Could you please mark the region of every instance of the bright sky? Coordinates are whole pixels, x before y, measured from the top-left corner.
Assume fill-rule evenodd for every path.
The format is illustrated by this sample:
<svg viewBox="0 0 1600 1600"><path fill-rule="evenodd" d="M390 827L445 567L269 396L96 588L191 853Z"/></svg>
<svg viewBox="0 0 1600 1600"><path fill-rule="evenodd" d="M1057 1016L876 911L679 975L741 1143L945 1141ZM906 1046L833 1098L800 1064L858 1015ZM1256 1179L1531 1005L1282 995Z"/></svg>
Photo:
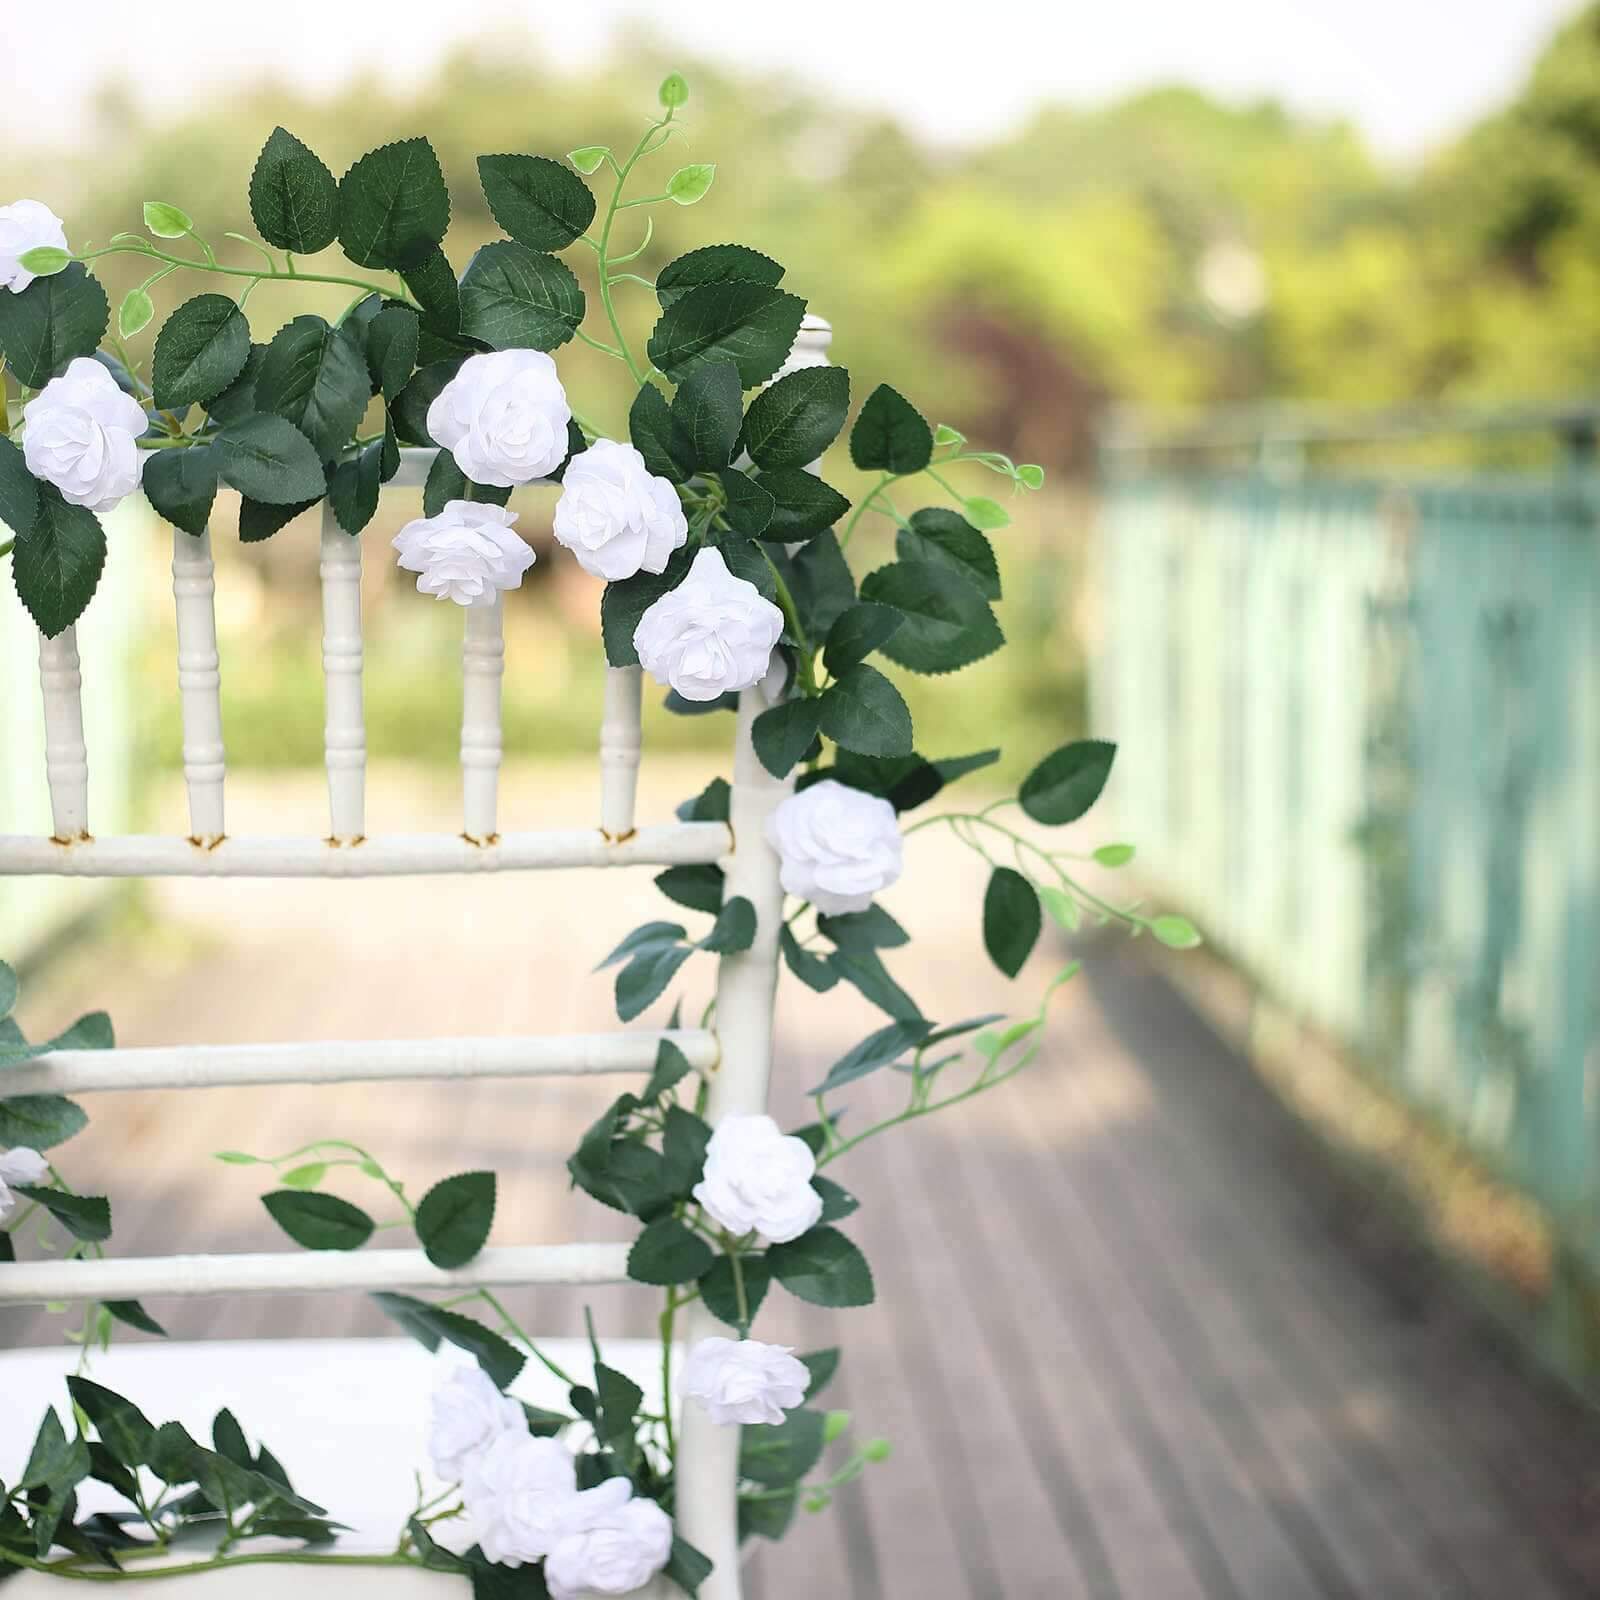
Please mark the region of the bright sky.
<svg viewBox="0 0 1600 1600"><path fill-rule="evenodd" d="M1006 129L1042 100L1095 101L1153 81L1181 79L1230 96L1273 94L1304 110L1353 118L1383 155L1406 161L1472 120L1515 88L1544 37L1582 0L1067 0L982 0L958 5L915 0L677 0L653 5L612 0L229 0L165 10L122 0L0 0L0 133L9 139L66 142L97 83L122 76L153 109L175 108L265 71L322 90L374 67L401 83L425 74L443 45L495 28L525 29L541 52L576 69L603 55L617 24L640 19L693 52L763 69L790 69L858 102L890 109L927 134L962 140ZM371 46L381 27L385 39L380 61Z"/></svg>

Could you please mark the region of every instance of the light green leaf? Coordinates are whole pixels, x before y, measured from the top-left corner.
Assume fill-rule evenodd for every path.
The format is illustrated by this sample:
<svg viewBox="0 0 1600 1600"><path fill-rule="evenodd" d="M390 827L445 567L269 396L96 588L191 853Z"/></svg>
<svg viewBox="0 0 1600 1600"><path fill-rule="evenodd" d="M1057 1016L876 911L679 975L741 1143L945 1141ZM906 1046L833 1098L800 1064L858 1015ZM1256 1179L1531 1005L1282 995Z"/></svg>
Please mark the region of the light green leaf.
<svg viewBox="0 0 1600 1600"><path fill-rule="evenodd" d="M1187 918L1172 913L1154 918L1149 925L1152 933L1164 946L1179 950L1195 948L1203 942L1200 933Z"/></svg>
<svg viewBox="0 0 1600 1600"><path fill-rule="evenodd" d="M1063 889L1048 885L1039 888L1037 892L1040 900L1054 922L1064 930L1070 932L1076 931L1080 926L1082 913L1076 900Z"/></svg>
<svg viewBox="0 0 1600 1600"><path fill-rule="evenodd" d="M141 332L154 318L154 305L151 296L141 287L134 287L124 298L118 311L118 326L120 335L124 338L130 338Z"/></svg>
<svg viewBox="0 0 1600 1600"><path fill-rule="evenodd" d="M934 436L934 443L936 447L942 447L957 446L966 442L966 436L954 428L941 422L936 426Z"/></svg>
<svg viewBox="0 0 1600 1600"><path fill-rule="evenodd" d="M193 221L183 210L166 202L146 200L143 206L144 223L149 232L158 238L173 239L184 237L193 230Z"/></svg>
<svg viewBox="0 0 1600 1600"><path fill-rule="evenodd" d="M579 172L586 175L591 174L603 163L609 153L609 147L601 145L591 145L576 149L568 153L567 159Z"/></svg>
<svg viewBox="0 0 1600 1600"><path fill-rule="evenodd" d="M18 264L26 271L38 277L49 277L63 271L72 259L70 252L55 246L37 246L23 253L18 259Z"/></svg>
<svg viewBox="0 0 1600 1600"><path fill-rule="evenodd" d="M694 205L709 192L715 177L716 166L709 163L698 163L684 166L673 173L667 181L665 192L673 201L682 206Z"/></svg>
<svg viewBox="0 0 1600 1600"><path fill-rule="evenodd" d="M661 82L658 92L658 100L664 108L673 109L683 106L689 98L689 90L686 81L681 74L674 72L667 75Z"/></svg>
<svg viewBox="0 0 1600 1600"><path fill-rule="evenodd" d="M974 496L965 500L965 511L969 520L979 529L992 531L1007 527L1011 520L1010 514L999 503L988 497Z"/></svg>
<svg viewBox="0 0 1600 1600"><path fill-rule="evenodd" d="M1045 478L1045 471L1041 466L1034 464L1022 464L1017 467L1015 476L1017 481L1030 490L1037 490L1042 488Z"/></svg>
<svg viewBox="0 0 1600 1600"><path fill-rule="evenodd" d="M301 1190L315 1190L320 1184L327 1173L327 1165L323 1162L311 1162L296 1167L282 1174L280 1180L286 1187Z"/></svg>
<svg viewBox="0 0 1600 1600"><path fill-rule="evenodd" d="M1113 843L1100 846L1092 853L1095 862L1105 868L1114 869L1125 866L1135 858L1136 846L1126 843Z"/></svg>

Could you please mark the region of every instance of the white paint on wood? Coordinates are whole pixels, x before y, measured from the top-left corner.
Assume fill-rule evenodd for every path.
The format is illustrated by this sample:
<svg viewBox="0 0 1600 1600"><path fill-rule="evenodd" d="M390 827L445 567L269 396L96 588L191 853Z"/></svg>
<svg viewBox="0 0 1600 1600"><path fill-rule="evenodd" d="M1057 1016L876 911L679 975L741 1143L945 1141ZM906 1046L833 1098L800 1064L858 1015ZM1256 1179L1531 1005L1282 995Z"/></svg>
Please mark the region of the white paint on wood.
<svg viewBox="0 0 1600 1600"><path fill-rule="evenodd" d="M497 835L497 792L502 753L501 686L504 668L503 599L497 592L492 605L465 607L463 643L463 714L460 751L463 779L464 835L471 841L485 845Z"/></svg>
<svg viewBox="0 0 1600 1600"><path fill-rule="evenodd" d="M64 1050L5 1070L6 1094L68 1094L104 1090L138 1090L468 1078L525 1078L650 1072L662 1041L674 1043L697 1071L710 1071L718 1061L717 1037L703 1029L613 1031L591 1034L380 1041L344 1041L122 1048L111 1050Z"/></svg>
<svg viewBox="0 0 1600 1600"><path fill-rule="evenodd" d="M224 804L225 754L222 729L219 658L214 603L214 567L209 531L195 537L174 526L172 572L175 605L182 736L182 759L189 806L191 837L201 844L212 844L225 835Z"/></svg>
<svg viewBox="0 0 1600 1600"><path fill-rule="evenodd" d="M363 649L360 602L361 542L340 529L330 507L325 505L322 519L320 572L323 598L323 660L325 683L325 755L330 801L330 839L348 846L364 838L364 788L366 753L362 690Z"/></svg>
<svg viewBox="0 0 1600 1600"><path fill-rule="evenodd" d="M81 695L81 674L75 627L68 628L51 640L40 634L39 667L44 712L46 767L55 841L74 841L88 838L88 770Z"/></svg>
<svg viewBox="0 0 1600 1600"><path fill-rule="evenodd" d="M610 839L621 840L631 834L635 825L637 782L642 750L642 669L638 665L606 669L603 717L600 730L601 800L601 829Z"/></svg>

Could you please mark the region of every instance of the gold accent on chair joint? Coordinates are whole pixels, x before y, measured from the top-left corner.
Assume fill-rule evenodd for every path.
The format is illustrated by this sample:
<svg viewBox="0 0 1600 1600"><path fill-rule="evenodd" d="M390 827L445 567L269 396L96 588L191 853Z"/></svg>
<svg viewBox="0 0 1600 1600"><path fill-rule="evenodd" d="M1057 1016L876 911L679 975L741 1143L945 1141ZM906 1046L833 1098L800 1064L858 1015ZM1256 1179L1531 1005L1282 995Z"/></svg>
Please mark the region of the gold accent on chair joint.
<svg viewBox="0 0 1600 1600"><path fill-rule="evenodd" d="M604 840L609 844L619 846L625 844L636 836L638 831L636 827L631 827L619 835L614 835L603 827L599 829Z"/></svg>
<svg viewBox="0 0 1600 1600"><path fill-rule="evenodd" d="M87 830L83 830L74 836L67 839L53 833L50 837L50 842L65 849L72 848L75 844L92 842L92 836Z"/></svg>
<svg viewBox="0 0 1600 1600"><path fill-rule="evenodd" d="M459 835L464 841L476 848L490 848L498 845L502 837L498 831L485 836L478 837L464 831Z"/></svg>
<svg viewBox="0 0 1600 1600"><path fill-rule="evenodd" d="M228 836L223 832L215 835L201 836L190 834L187 839L190 844L207 853L213 852L225 842Z"/></svg>

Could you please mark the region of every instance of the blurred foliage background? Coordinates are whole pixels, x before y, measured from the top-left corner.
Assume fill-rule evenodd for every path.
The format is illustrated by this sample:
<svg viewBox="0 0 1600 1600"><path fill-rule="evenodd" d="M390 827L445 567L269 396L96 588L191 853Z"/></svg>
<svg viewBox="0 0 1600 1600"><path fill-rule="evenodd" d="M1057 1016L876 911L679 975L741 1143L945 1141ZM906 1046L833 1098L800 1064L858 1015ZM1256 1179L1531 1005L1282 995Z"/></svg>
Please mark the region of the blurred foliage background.
<svg viewBox="0 0 1600 1600"><path fill-rule="evenodd" d="M1011 137L977 148L931 151L896 125L775 77L744 75L672 55L647 34L620 38L611 69L568 78L531 56L526 38L490 37L450 57L422 90L402 98L373 79L312 100L269 81L166 121L145 121L113 85L70 153L9 151L12 190L48 200L80 248L138 224L141 198L178 202L234 261L224 230L250 231L245 184L261 142L281 121L341 171L364 149L419 130L434 140L455 198L449 252L458 269L496 231L476 182L476 155L517 149L558 156L581 143L631 144L667 69L689 77L688 133L657 164L716 161L717 184L697 208L656 207L656 237L636 269L647 275L693 245L736 238L783 260L791 286L836 325L834 358L851 369L856 398L890 380L933 417L1051 473L1005 535L1004 624L1016 648L974 669L920 743L933 756L1011 738L1018 765L1083 722L1082 533L1096 426L1109 407L1190 408L1273 398L1369 407L1430 401L1519 402L1585 391L1600 354L1600 5L1560 29L1513 100L1413 172L1383 168L1349 125L1302 119L1274 103L1227 104L1182 86L1156 88L1101 107L1044 106ZM221 625L250 652L250 670L224 672L230 753L247 766L319 762L314 526L305 521L265 546L224 552ZM507 750L532 755L591 747L598 699L595 587L568 562L544 561L508 613ZM399 493L368 534L373 627L367 708L373 754L454 759L458 619L409 595L377 552L415 506ZM620 366L576 344L560 353L565 380L587 411L621 435L630 388ZM259 339L297 312L342 310L341 292L263 288L248 307ZM655 716L648 735L657 746L725 740L721 719ZM177 761L175 697L151 693L150 756ZM154 623L145 669L165 687L171 648ZM514 501L537 544L550 508L526 491ZM637 287L623 312L641 345L654 305ZM126 259L101 263L114 303L140 268ZM163 283L163 312L204 285L183 276ZM858 482L838 447L827 474L849 494ZM865 540L868 565L891 555L882 531Z"/></svg>

